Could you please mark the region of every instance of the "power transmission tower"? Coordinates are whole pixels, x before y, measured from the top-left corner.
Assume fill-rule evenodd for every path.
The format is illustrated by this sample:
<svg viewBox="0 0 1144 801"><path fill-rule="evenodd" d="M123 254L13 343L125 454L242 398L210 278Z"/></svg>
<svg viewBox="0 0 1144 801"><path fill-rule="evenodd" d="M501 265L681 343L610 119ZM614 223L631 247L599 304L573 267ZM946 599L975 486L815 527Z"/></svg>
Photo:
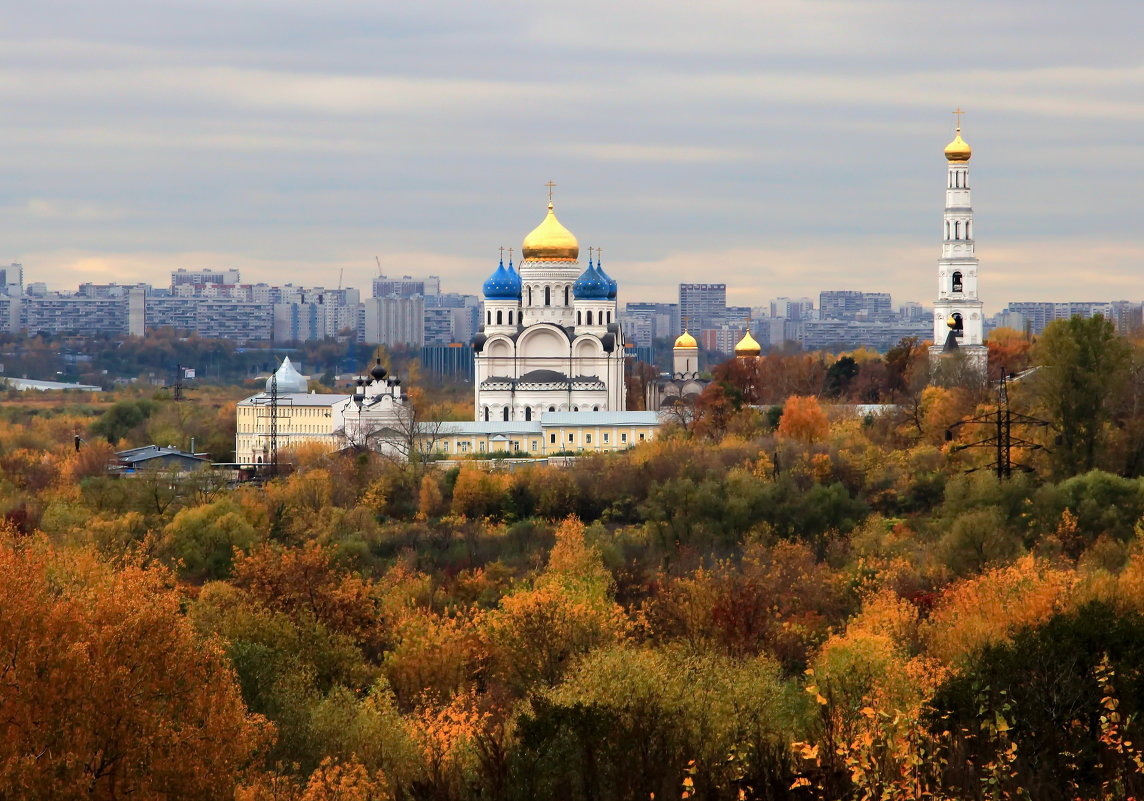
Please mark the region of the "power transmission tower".
<svg viewBox="0 0 1144 801"><path fill-rule="evenodd" d="M278 473L278 390L277 370L271 375L269 406L270 415L269 428L269 472L271 477L276 477Z"/></svg>
<svg viewBox="0 0 1144 801"><path fill-rule="evenodd" d="M1027 472L1034 472L1031 466L1013 461L1012 452L1014 448L1031 451L1043 449L1042 445L1012 434L1014 429L1047 427L1051 425L1048 421L1013 411L1010 406L1008 388L1009 376L1004 373L998 382L998 396L996 410L954 423L945 431L945 440L950 443L953 439L954 431L960 427L977 425L986 426L991 430L989 434L976 441L955 446L950 451L955 452L972 448L988 448L995 451L995 460L987 465L968 469L967 473L982 469L994 470L998 478L1004 480L1010 478L1014 467Z"/></svg>

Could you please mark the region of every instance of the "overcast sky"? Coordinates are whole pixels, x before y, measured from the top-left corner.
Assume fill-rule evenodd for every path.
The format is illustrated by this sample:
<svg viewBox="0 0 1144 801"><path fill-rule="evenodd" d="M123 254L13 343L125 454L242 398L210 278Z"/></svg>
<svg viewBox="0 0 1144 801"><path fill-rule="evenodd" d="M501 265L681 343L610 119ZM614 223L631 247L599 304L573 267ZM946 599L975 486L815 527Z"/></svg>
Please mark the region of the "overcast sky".
<svg viewBox="0 0 1144 801"><path fill-rule="evenodd" d="M579 0L575 2L350 2L335 0L85 0L6 3L0 13L0 263L23 261L26 279L69 290L81 281L166 282L171 268L238 267L245 281L335 286L340 279L367 292L377 256L387 275L440 273L445 291L478 292L502 245L515 247L544 214L546 180L555 180L557 213L582 244L604 247L606 269L620 281L621 300L674 300L678 281L726 281L730 303L759 305L778 295L813 295L824 288L890 291L896 302L933 299L946 174L942 150L953 134L952 108L966 108L962 132L974 149L971 171L982 295L990 312L1009 300L1144 299L1140 196L1144 187L1144 4L1137 0L1011 0L939 2L928 0L742 0L698 3Z"/></svg>

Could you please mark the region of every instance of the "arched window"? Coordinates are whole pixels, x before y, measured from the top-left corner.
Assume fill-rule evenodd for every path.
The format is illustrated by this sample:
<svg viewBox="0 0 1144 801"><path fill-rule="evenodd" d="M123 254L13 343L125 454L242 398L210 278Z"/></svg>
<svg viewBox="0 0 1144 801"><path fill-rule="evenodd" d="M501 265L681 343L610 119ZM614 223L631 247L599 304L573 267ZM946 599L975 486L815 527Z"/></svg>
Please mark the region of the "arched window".
<svg viewBox="0 0 1144 801"><path fill-rule="evenodd" d="M491 310L487 312L487 323L491 325L492 321L492 314Z"/></svg>
<svg viewBox="0 0 1144 801"><path fill-rule="evenodd" d="M528 305L532 305L532 286L528 287Z"/></svg>
<svg viewBox="0 0 1144 801"><path fill-rule="evenodd" d="M599 406L597 405L592 407L594 412L598 412L599 410Z"/></svg>
<svg viewBox="0 0 1144 801"><path fill-rule="evenodd" d="M607 315L607 323L611 325L612 319L612 312L608 310Z"/></svg>
<svg viewBox="0 0 1144 801"><path fill-rule="evenodd" d="M965 237L967 240L972 239L971 230L971 222L966 220L965 229Z"/></svg>
<svg viewBox="0 0 1144 801"><path fill-rule="evenodd" d="M570 301L570 287L566 286L564 290L564 305L569 305Z"/></svg>
<svg viewBox="0 0 1144 801"><path fill-rule="evenodd" d="M496 315L496 319L497 325L502 325L503 321L503 313L501 310L497 310Z"/></svg>
<svg viewBox="0 0 1144 801"><path fill-rule="evenodd" d="M525 408L525 421L532 421L532 411L531 407L527 406Z"/></svg>
<svg viewBox="0 0 1144 801"><path fill-rule="evenodd" d="M509 408L510 407L506 406L503 409L503 420L508 422L509 418Z"/></svg>
<svg viewBox="0 0 1144 801"><path fill-rule="evenodd" d="M577 313L577 325L581 325L582 323L582 312L578 310Z"/></svg>
<svg viewBox="0 0 1144 801"><path fill-rule="evenodd" d="M956 240L960 239L960 221L954 221L954 239Z"/></svg>
<svg viewBox="0 0 1144 801"><path fill-rule="evenodd" d="M963 291L962 272L954 272L952 275L952 283L951 288L952 292L959 293Z"/></svg>
<svg viewBox="0 0 1144 801"><path fill-rule="evenodd" d="M511 325L513 324L513 312L511 309L508 313L508 324Z"/></svg>
<svg viewBox="0 0 1144 801"><path fill-rule="evenodd" d="M551 306L551 288L547 286L544 289L544 306Z"/></svg>
<svg viewBox="0 0 1144 801"><path fill-rule="evenodd" d="M947 220L945 223L945 238L947 241L950 237L950 224Z"/></svg>
<svg viewBox="0 0 1144 801"><path fill-rule="evenodd" d="M555 412L556 410L555 406L550 405L548 408L548 411L551 412Z"/></svg>
<svg viewBox="0 0 1144 801"><path fill-rule="evenodd" d="M590 310L588 311L587 312L587 325L591 326L593 323L593 314L591 310Z"/></svg>
<svg viewBox="0 0 1144 801"><path fill-rule="evenodd" d="M484 421L487 422L489 421L489 409L486 405L483 410L483 413Z"/></svg>
<svg viewBox="0 0 1144 801"><path fill-rule="evenodd" d="M573 409L574 412L578 412L579 411L578 406L574 406Z"/></svg>

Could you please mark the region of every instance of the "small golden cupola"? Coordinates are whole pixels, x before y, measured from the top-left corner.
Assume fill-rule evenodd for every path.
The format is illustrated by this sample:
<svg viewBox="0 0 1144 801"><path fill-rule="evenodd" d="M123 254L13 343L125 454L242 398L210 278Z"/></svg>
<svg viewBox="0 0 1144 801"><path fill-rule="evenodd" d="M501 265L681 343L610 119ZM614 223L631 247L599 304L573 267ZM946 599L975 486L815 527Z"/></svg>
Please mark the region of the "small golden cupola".
<svg viewBox="0 0 1144 801"><path fill-rule="evenodd" d="M761 352L761 346L753 337L748 326L742 339L735 345L734 352L736 357L746 358L759 356Z"/></svg>
<svg viewBox="0 0 1144 801"><path fill-rule="evenodd" d="M957 125L955 138L945 148L944 153L948 161L953 162L966 162L970 160L972 154L972 150L969 144L962 139L960 125Z"/></svg>
<svg viewBox="0 0 1144 801"><path fill-rule="evenodd" d="M674 350L689 349L698 349L698 344L694 337L686 330L676 339L673 348Z"/></svg>
<svg viewBox="0 0 1144 801"><path fill-rule="evenodd" d="M553 203L549 200L546 218L524 238L523 245L523 257L527 260L556 261L574 261L578 258L579 246L577 238L559 222L554 213Z"/></svg>

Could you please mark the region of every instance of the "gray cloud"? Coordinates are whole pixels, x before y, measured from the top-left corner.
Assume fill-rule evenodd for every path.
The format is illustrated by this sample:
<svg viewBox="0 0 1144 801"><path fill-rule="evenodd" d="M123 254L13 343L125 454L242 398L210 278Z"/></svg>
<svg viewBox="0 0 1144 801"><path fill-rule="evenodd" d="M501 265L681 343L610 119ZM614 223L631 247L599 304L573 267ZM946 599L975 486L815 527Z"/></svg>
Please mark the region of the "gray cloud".
<svg viewBox="0 0 1144 801"><path fill-rule="evenodd" d="M366 287L377 254L391 273L438 272L450 289L476 291L499 245L516 245L543 213L543 181L555 178L561 217L586 245L602 245L627 298L670 298L682 277L727 280L737 302L758 304L773 296L858 287L892 291L898 300L928 300L933 290L944 180L941 149L952 133L951 106L968 107L983 292L990 307L1009 299L1063 299L1091 295L1139 298L1136 197L1144 172L1138 144L1144 123L1144 64L1135 41L1144 13L1136 2L963 2L954 7L915 0L719 2L684 8L660 2L500 3L234 2L68 3L49 0L4 11L0 105L8 112L0 136L0 261L23 259L29 279L64 288L86 279L162 281L171 267L239 266L249 280L335 283L342 267L347 281Z"/></svg>

